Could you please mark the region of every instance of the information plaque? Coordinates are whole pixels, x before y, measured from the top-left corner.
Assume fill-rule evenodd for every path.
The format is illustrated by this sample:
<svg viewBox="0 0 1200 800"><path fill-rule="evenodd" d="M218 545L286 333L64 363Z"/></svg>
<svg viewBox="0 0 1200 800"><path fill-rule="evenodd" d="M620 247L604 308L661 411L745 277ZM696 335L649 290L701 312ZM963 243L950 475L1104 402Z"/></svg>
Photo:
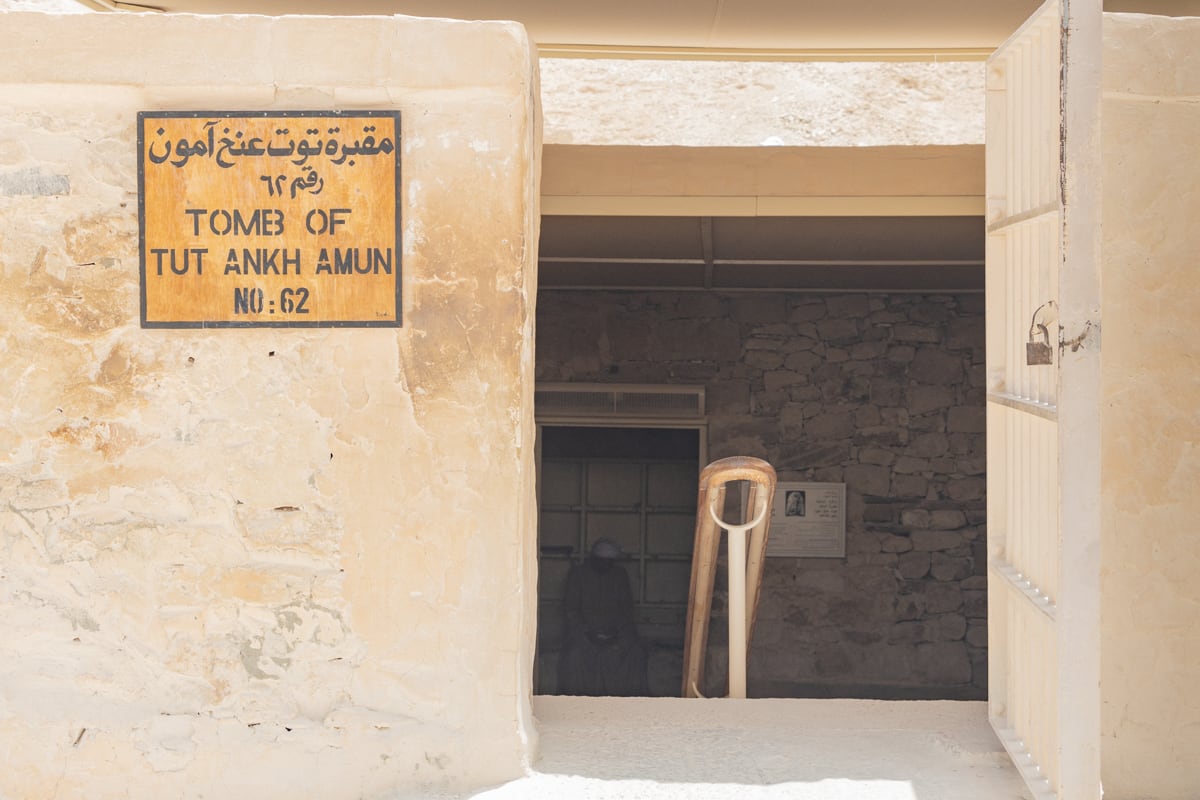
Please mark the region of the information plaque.
<svg viewBox="0 0 1200 800"><path fill-rule="evenodd" d="M845 483L779 482L776 488L767 547L767 556L794 557L844 557L846 548Z"/></svg>
<svg viewBox="0 0 1200 800"><path fill-rule="evenodd" d="M399 111L196 112L139 112L138 119L141 322L144 328L263 327L399 327L401 323L400 120Z"/></svg>

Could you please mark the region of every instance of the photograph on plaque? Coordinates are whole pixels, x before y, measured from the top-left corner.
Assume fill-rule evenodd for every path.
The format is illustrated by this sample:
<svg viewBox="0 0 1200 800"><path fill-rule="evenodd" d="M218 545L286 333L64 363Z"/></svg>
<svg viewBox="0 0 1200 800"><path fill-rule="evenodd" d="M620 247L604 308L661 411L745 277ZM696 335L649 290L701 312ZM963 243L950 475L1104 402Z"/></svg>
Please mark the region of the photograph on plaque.
<svg viewBox="0 0 1200 800"><path fill-rule="evenodd" d="M255 327L397 327L401 326L400 114L392 110L355 111L273 111L139 112L138 122L141 324L147 328Z"/></svg>
<svg viewBox="0 0 1200 800"><path fill-rule="evenodd" d="M766 556L793 557L844 557L846 540L845 483L779 482L777 486L773 504Z"/></svg>

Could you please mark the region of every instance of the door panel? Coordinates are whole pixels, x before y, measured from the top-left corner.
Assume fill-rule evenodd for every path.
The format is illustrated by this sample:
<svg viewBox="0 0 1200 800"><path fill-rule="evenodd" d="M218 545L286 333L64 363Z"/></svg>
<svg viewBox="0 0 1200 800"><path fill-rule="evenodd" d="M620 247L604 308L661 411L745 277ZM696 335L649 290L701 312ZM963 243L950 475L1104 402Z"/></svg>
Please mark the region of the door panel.
<svg viewBox="0 0 1200 800"><path fill-rule="evenodd" d="M1072 131L1072 53L1063 30L1073 30L1070 3L1050 0L989 59L987 70L987 273L989 624L989 707L992 724L1038 799L1099 798L1098 729L1098 652L1087 651L1098 629L1098 561L1068 555L1086 553L1099 538L1098 523L1085 498L1098 496L1098 468L1080 470L1080 458L1099 438L1099 412L1072 414L1067 425L1060 423L1062 400L1069 399L1073 409L1086 409L1089 376L1098 371L1098 350L1090 341L1073 348L1064 347L1064 331L1083 300L1099 293L1093 266L1082 262L1070 230L1086 230L1086 220L1072 208L1068 191L1085 147L1067 147ZM1078 4L1099 19L1099 5Z"/></svg>
<svg viewBox="0 0 1200 800"><path fill-rule="evenodd" d="M617 563L628 575L633 593L639 633L650 651L649 678L651 693L674 694L680 681L681 655L690 573L698 457L652 457L634 454L622 458L610 453L603 457L561 452L552 456L543 455L540 472L539 591L538 671L536 692L556 692L556 668L562 633L564 584L571 565L582 560L597 540L607 538L618 544L626 555Z"/></svg>

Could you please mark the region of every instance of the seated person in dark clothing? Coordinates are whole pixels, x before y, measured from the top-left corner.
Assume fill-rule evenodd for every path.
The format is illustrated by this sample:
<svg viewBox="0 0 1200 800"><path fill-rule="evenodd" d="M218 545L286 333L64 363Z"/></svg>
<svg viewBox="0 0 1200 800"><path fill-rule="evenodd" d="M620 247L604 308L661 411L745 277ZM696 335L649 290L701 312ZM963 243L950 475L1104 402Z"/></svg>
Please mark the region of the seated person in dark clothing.
<svg viewBox="0 0 1200 800"><path fill-rule="evenodd" d="M572 567L565 582L565 631L558 666L558 685L561 694L599 696L638 696L647 694L646 664L648 655L637 633L632 595L628 576L623 568L614 562L623 554L618 545L606 538L594 543L590 555L583 564Z"/></svg>

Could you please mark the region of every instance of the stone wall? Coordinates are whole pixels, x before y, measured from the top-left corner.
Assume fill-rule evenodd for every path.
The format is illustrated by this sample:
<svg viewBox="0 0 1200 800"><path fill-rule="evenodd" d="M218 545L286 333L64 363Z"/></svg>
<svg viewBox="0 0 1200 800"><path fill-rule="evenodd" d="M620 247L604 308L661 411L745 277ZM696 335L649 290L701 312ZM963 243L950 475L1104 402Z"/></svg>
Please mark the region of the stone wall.
<svg viewBox="0 0 1200 800"><path fill-rule="evenodd" d="M0 13L0 412L0 797L341 798L430 796L427 786L481 785L520 775L535 746L529 701L533 646L534 502L532 388L539 157L536 61L520 26L401 18L201 17L174 15ZM404 328L149 330L139 327L138 110L304 110L375 108L401 111Z"/></svg>
<svg viewBox="0 0 1200 800"><path fill-rule="evenodd" d="M709 460L741 454L768 459L782 479L847 483L847 556L843 559L769 559L749 673L752 694L978 698L986 694L986 658L984 333L982 295L709 293L545 291L538 302L538 380L697 384L707 387ZM713 692L721 679L722 608L714 622Z"/></svg>

